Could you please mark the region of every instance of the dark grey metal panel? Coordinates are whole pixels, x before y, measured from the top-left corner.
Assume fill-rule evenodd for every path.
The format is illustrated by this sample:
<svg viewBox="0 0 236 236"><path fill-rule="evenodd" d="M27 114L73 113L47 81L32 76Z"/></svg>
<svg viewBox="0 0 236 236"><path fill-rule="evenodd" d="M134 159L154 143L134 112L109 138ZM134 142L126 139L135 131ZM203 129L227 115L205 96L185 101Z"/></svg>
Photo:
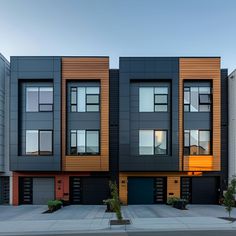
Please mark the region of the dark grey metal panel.
<svg viewBox="0 0 236 236"><path fill-rule="evenodd" d="M119 97L120 106L119 113L120 124L119 129L119 165L120 171L177 171L179 166L178 147L178 97L179 65L178 58L129 58L122 58L120 60L120 69L119 74L120 78L119 87L120 92ZM161 113L159 117L154 114L139 114L139 122L134 122L135 114L132 114L131 107L131 83L138 81L143 83L148 82L168 82L171 87L171 110L168 120L168 115ZM132 145L137 146L137 133L135 138L132 134L132 129L137 131L143 127L158 128L158 121L160 126L164 126L169 128L171 137L169 141L170 149L170 155L165 157L149 156L144 156L146 157L132 155L131 149Z"/></svg>
<svg viewBox="0 0 236 236"><path fill-rule="evenodd" d="M60 119L61 113L61 58L59 57L11 57L11 89L10 95L11 99L10 120L11 120L10 127L10 169L16 171L57 171L61 170L61 149L60 145L61 141L60 135L61 123ZM24 93L22 94L20 85L27 82L34 83L49 83L53 84L54 96L53 113L47 112L35 114L26 114L24 107ZM53 129L53 156L34 156L32 157L23 155L21 152L22 145L24 147L25 134L24 130L29 128L30 129Z"/></svg>
<svg viewBox="0 0 236 236"><path fill-rule="evenodd" d="M55 198L54 179L55 178L33 178L33 204L38 205L45 205L50 200L54 200Z"/></svg>

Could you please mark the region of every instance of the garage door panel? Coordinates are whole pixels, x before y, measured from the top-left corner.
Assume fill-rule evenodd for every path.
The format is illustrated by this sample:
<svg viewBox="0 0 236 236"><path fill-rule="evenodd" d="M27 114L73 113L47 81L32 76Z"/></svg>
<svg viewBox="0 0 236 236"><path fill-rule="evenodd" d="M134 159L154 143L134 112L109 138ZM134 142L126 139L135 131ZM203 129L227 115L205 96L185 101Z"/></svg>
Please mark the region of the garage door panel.
<svg viewBox="0 0 236 236"><path fill-rule="evenodd" d="M39 205L43 204L47 204L48 201L51 200L55 199L54 188L54 178L33 178L33 204L37 204Z"/></svg>

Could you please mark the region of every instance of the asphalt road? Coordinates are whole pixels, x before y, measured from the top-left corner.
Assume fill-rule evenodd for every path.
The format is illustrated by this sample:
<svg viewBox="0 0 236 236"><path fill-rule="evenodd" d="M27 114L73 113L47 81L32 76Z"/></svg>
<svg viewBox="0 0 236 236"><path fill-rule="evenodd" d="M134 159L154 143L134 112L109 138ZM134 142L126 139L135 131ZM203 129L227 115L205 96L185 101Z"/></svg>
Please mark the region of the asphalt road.
<svg viewBox="0 0 236 236"><path fill-rule="evenodd" d="M115 232L89 233L84 233L64 234L41 234L39 235L33 234L33 236L43 236L41 235L48 236L111 236L160 236L190 236L188 235L195 236L235 236L236 234L236 230L216 230L218 231L213 230L209 230L209 231L169 231L145 232L146 231L140 232L123 232L119 233ZM26 236L31 236L31 234L23 234Z"/></svg>

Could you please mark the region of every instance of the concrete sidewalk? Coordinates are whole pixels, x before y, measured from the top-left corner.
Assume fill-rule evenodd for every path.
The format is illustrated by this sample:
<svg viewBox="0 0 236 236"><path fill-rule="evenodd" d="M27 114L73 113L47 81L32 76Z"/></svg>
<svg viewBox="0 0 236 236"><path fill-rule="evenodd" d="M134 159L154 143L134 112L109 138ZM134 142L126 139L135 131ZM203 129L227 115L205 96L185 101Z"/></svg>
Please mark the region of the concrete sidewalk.
<svg viewBox="0 0 236 236"><path fill-rule="evenodd" d="M102 219L68 220L49 220L31 221L4 221L0 222L0 235L11 235L44 234L62 234L80 232L110 232L117 231L115 232L134 231L151 231L155 230L160 231L197 230L236 230L236 222L232 223L228 221L212 217L172 217L168 218L140 218L132 219L132 224L126 227L122 226L114 226L110 229L109 223L109 219Z"/></svg>

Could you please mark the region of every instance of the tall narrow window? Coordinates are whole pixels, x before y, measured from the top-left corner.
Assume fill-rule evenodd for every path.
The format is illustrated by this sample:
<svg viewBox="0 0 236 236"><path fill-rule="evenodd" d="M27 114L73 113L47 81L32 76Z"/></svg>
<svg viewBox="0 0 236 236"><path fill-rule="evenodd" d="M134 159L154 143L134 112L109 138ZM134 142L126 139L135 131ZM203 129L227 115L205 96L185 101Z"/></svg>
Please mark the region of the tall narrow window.
<svg viewBox="0 0 236 236"><path fill-rule="evenodd" d="M46 130L41 130L40 133L40 145L39 143L40 151L40 155L52 155L52 150L53 152L52 147L53 147L52 142L52 131Z"/></svg>
<svg viewBox="0 0 236 236"><path fill-rule="evenodd" d="M100 88L98 87L72 87L70 91L71 95L70 98L71 112L99 112L100 102Z"/></svg>
<svg viewBox="0 0 236 236"><path fill-rule="evenodd" d="M154 108L156 112L167 112L168 110L168 87L156 87L154 91L155 95L154 94L155 98L155 104Z"/></svg>
<svg viewBox="0 0 236 236"><path fill-rule="evenodd" d="M70 133L70 155L98 155L100 151L99 148L99 131L97 130L71 130Z"/></svg>
<svg viewBox="0 0 236 236"><path fill-rule="evenodd" d="M39 91L38 87L27 87L26 90L26 111L29 112L38 112L39 94L38 96Z"/></svg>
<svg viewBox="0 0 236 236"><path fill-rule="evenodd" d="M210 134L211 134L209 130L185 130L184 133L184 155L210 155L211 153L211 138Z"/></svg>
<svg viewBox="0 0 236 236"><path fill-rule="evenodd" d="M38 130L27 130L26 133L26 155L39 155L39 151L38 138Z"/></svg>
<svg viewBox="0 0 236 236"><path fill-rule="evenodd" d="M160 155L166 155L167 153L167 131L155 131L155 154Z"/></svg>
<svg viewBox="0 0 236 236"><path fill-rule="evenodd" d="M139 89L139 111L142 112L153 112L154 110L154 98L153 94L154 92L154 88L152 87L142 87L140 88Z"/></svg>
<svg viewBox="0 0 236 236"><path fill-rule="evenodd" d="M154 131L152 130L140 130L139 133L139 154L142 155L153 155L154 153L154 136L153 138Z"/></svg>
<svg viewBox="0 0 236 236"><path fill-rule="evenodd" d="M185 87L184 90L184 111L189 112L190 110L190 88L189 87Z"/></svg>

